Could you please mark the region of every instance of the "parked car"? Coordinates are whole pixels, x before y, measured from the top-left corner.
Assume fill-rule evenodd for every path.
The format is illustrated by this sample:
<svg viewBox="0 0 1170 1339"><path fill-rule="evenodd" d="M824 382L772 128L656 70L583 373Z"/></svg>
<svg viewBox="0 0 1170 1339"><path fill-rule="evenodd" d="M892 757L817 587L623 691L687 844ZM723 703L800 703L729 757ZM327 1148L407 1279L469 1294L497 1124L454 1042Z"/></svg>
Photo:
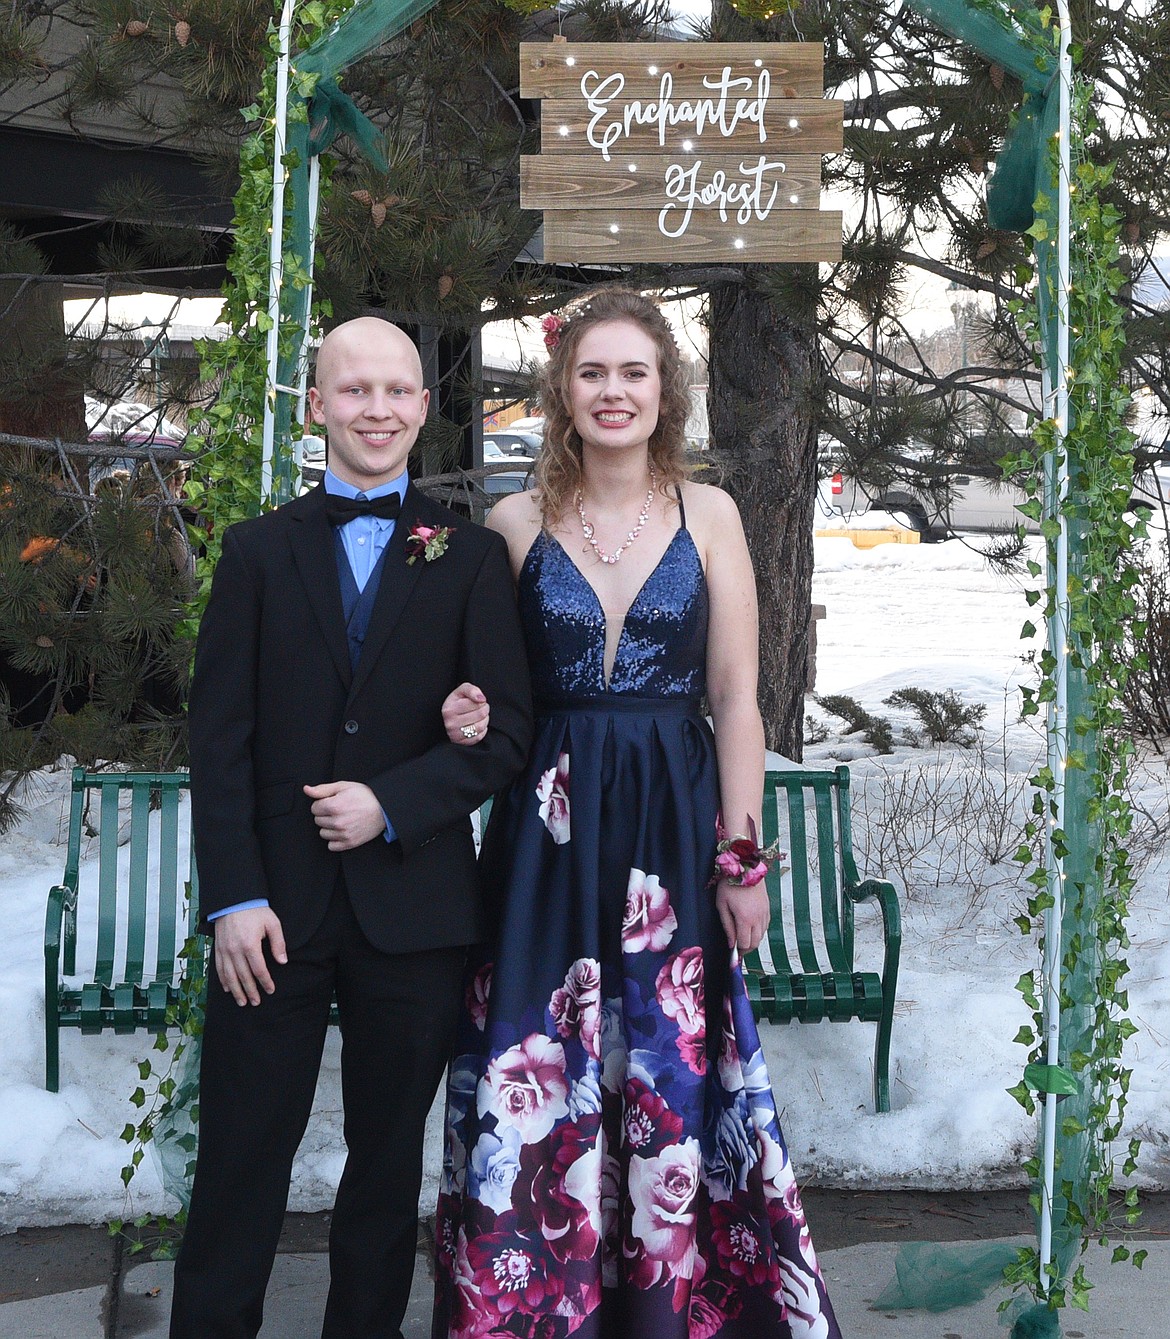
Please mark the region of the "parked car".
<svg viewBox="0 0 1170 1339"><path fill-rule="evenodd" d="M1022 525L1026 533L1039 533L1040 523L1019 511L1027 496L1022 487L997 475L978 473L958 462L937 461L924 449L906 448L904 477L879 485L855 479L838 469L829 474L818 494L818 508L827 521L846 522L853 515L879 509L902 517L926 539L944 538L955 532L1009 532ZM1170 507L1170 462L1159 462L1135 476L1130 503L1130 510ZM818 452L822 466L832 463L827 451Z"/></svg>
<svg viewBox="0 0 1170 1339"><path fill-rule="evenodd" d="M531 489L536 482L531 468L526 470L502 471L485 476L481 482L484 492L488 494L489 500L485 510L490 510L491 506L503 496Z"/></svg>
<svg viewBox="0 0 1170 1339"><path fill-rule="evenodd" d="M84 407L87 426L87 441L106 446L121 444L130 447L157 446L168 448L180 448L186 440L186 430L165 417L161 408L138 402L120 401L108 403L93 396L84 396ZM108 457L93 461L89 470L90 488L94 488L104 479L130 478L135 472L136 461L130 457Z"/></svg>
<svg viewBox="0 0 1170 1339"><path fill-rule="evenodd" d="M525 432L510 429L483 433L484 464L499 460L515 458L533 459L539 452L543 440L541 435L531 432Z"/></svg>
<svg viewBox="0 0 1170 1339"><path fill-rule="evenodd" d="M298 450L300 463L301 493L305 492L314 487L323 480L327 463L326 443L324 438L311 434L306 434L294 445Z"/></svg>

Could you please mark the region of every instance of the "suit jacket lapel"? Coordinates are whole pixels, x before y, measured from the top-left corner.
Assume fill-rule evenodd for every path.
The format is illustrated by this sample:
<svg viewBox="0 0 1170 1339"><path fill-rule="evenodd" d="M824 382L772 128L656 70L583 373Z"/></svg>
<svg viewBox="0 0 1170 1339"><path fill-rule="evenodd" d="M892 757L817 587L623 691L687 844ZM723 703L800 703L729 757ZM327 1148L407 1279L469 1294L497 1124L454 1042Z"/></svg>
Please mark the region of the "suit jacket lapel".
<svg viewBox="0 0 1170 1339"><path fill-rule="evenodd" d="M351 697L361 689L385 647L426 564L421 558L412 564L408 563L406 546L411 528L420 520L426 520L431 513L428 499L409 483L404 499L400 515L383 557L380 583L359 663L353 678Z"/></svg>
<svg viewBox="0 0 1170 1339"><path fill-rule="evenodd" d="M289 505L291 519L297 523L291 529L290 540L296 565L330 655L345 686L349 688L352 677L338 575L333 531L325 515L324 505L326 493L322 484L311 493ZM290 648L290 654L296 654L296 648Z"/></svg>

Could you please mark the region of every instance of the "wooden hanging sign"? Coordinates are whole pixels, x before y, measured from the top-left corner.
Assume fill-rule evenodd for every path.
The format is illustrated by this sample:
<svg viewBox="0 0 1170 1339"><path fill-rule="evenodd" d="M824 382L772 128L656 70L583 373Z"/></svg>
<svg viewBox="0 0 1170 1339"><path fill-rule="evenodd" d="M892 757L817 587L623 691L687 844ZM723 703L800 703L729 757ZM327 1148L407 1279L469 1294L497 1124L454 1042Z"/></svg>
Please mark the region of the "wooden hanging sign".
<svg viewBox="0 0 1170 1339"><path fill-rule="evenodd" d="M544 212L544 256L549 262L836 261L841 257L842 212L820 210L820 157L843 149L842 103L823 99L823 55L818 45L767 43L552 43L521 43L521 97L542 99L540 155L521 159L521 206Z"/></svg>

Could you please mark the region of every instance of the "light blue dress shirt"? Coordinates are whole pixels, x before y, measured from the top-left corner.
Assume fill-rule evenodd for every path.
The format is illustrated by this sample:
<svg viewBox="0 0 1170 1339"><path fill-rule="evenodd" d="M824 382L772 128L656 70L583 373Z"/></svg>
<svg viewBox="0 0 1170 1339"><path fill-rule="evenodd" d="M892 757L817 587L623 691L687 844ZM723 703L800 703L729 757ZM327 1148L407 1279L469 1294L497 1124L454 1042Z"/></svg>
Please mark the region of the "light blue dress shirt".
<svg viewBox="0 0 1170 1339"><path fill-rule="evenodd" d="M396 521L370 515L357 517L340 527L341 539L359 592L363 590L395 529ZM327 493L352 498L381 498L395 491L403 500L408 483L408 471L404 472L395 479L369 490L361 490L339 478L327 468L322 485ZM251 899L208 915L209 922L236 911L268 907L268 899ZM396 833L384 810L385 840L389 842L396 840Z"/></svg>

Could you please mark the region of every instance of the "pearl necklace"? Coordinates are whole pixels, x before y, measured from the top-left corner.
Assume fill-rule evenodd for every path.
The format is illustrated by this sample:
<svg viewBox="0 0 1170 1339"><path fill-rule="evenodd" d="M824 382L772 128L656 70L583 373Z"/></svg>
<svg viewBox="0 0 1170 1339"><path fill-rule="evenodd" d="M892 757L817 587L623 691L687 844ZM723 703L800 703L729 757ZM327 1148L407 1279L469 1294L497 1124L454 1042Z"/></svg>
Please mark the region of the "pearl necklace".
<svg viewBox="0 0 1170 1339"><path fill-rule="evenodd" d="M580 520L583 534L587 544L602 563L611 565L617 563L625 550L637 539L647 523L652 505L656 482L655 472L650 469L650 485L636 524L624 540L612 554L606 554L599 545L595 535L595 528L587 519L583 503L583 493L580 488L576 491L575 504Z"/></svg>

